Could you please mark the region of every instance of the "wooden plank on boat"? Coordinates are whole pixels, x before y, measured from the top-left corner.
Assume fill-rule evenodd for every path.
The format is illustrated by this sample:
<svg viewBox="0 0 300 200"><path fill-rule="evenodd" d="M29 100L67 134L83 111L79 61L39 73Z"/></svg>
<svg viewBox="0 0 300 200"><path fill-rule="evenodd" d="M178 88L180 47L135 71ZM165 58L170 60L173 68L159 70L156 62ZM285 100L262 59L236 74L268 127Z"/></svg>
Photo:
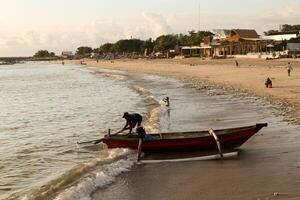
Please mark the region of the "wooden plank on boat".
<svg viewBox="0 0 300 200"><path fill-rule="evenodd" d="M223 157L223 155L221 147L219 140L219 139L211 127L209 130L209 132L214 138L216 142L220 156Z"/></svg>
<svg viewBox="0 0 300 200"><path fill-rule="evenodd" d="M138 150L137 161L139 162L141 158L142 147L143 139L144 138L140 138L139 141L138 146Z"/></svg>
<svg viewBox="0 0 300 200"><path fill-rule="evenodd" d="M197 161L202 161L213 160L220 159L229 158L233 157L238 156L238 152L230 152L228 153L224 153L222 158L220 155L220 154L211 155L198 157L187 158L173 159L154 160L141 160L137 163L145 164L149 164L164 163L182 162Z"/></svg>

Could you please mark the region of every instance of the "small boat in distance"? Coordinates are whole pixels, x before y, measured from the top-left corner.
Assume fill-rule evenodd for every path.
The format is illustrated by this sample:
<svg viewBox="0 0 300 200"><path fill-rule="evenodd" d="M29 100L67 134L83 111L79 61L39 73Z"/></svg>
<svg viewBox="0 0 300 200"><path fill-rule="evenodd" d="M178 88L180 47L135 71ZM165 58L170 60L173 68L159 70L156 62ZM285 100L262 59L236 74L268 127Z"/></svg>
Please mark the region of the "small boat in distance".
<svg viewBox="0 0 300 200"><path fill-rule="evenodd" d="M153 134L146 134L150 136L143 140L142 149L143 152L151 152L174 151L182 151L205 150L213 150L217 148L217 145L224 149L232 149L236 148L240 146L244 143L251 137L264 127L267 127L267 123L258 123L258 124L251 126L215 130L183 132L176 132ZM123 148L138 149L140 137L137 135L133 135L129 137L125 135L106 135L101 141L106 144L108 148Z"/></svg>

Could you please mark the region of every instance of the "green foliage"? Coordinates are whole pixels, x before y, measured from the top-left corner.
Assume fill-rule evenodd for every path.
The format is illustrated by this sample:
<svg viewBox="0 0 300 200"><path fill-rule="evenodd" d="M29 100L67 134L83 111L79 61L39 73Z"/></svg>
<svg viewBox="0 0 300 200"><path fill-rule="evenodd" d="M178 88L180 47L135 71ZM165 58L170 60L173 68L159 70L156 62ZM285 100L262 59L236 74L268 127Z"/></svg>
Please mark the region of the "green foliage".
<svg viewBox="0 0 300 200"><path fill-rule="evenodd" d="M298 25L292 25L284 24L286 25L282 25L282 30L283 32L294 31L300 31L300 24Z"/></svg>
<svg viewBox="0 0 300 200"><path fill-rule="evenodd" d="M178 43L178 39L176 35L163 35L161 36L156 39L154 49L155 47L156 51L159 51L164 52L171 49L174 49L175 47Z"/></svg>
<svg viewBox="0 0 300 200"><path fill-rule="evenodd" d="M33 57L38 58L42 58L55 57L55 53L53 52L49 53L49 51L45 50L40 50L36 53L35 53Z"/></svg>
<svg viewBox="0 0 300 200"><path fill-rule="evenodd" d="M117 52L131 53L133 52L142 53L143 48L142 50L143 41L138 39L129 39L131 40L126 39L124 40L120 40L114 44L114 51Z"/></svg>
<svg viewBox="0 0 300 200"><path fill-rule="evenodd" d="M81 46L83 47L78 47L76 53L76 55L84 56L93 52L93 49L91 47Z"/></svg>
<svg viewBox="0 0 300 200"><path fill-rule="evenodd" d="M101 53L109 53L113 51L113 44L111 43L106 43L102 45L101 45L99 49Z"/></svg>
<svg viewBox="0 0 300 200"><path fill-rule="evenodd" d="M143 41L143 43L141 47L144 53L145 51L146 50L147 50L147 54L151 53L152 51L153 53L154 47L154 41L153 43L152 38L147 39L149 40Z"/></svg>
<svg viewBox="0 0 300 200"><path fill-rule="evenodd" d="M299 31L300 31L300 25L294 25L284 24L283 26L282 24L281 31L284 32ZM265 31L264 34L267 35L273 34L275 33L279 33L279 31L277 30L267 30L269 31Z"/></svg>
<svg viewBox="0 0 300 200"><path fill-rule="evenodd" d="M95 53L101 53L101 52L100 48L95 48L95 50L94 48L92 52Z"/></svg>
<svg viewBox="0 0 300 200"><path fill-rule="evenodd" d="M163 35L157 38L155 42L155 48L156 50L164 52L164 51L172 49L175 49L176 45L186 46L201 45L199 44L203 41L204 37L213 35L214 34L208 31L200 31L196 32L192 30L193 31L189 31L189 35L180 34L178 35Z"/></svg>
<svg viewBox="0 0 300 200"><path fill-rule="evenodd" d="M277 30L267 30L269 31L265 31L264 34L264 35L268 35L280 32Z"/></svg>
<svg viewBox="0 0 300 200"><path fill-rule="evenodd" d="M177 35L173 34L164 35L160 36L154 41L150 38L144 41L137 39L124 39L120 40L115 43L106 43L97 48L93 50L89 47L79 47L77 51L77 55L85 55L92 52L99 53L105 53L103 54L110 53L133 53L144 54L145 51L149 54L155 51L166 52L166 51L175 49L179 45L185 45L189 46L196 45L200 45L204 37L207 36L214 35L208 31L200 31L196 32L191 30L188 35L182 34Z"/></svg>
<svg viewBox="0 0 300 200"><path fill-rule="evenodd" d="M213 35L214 34L208 31L200 31L196 32L193 30L191 31L189 31L189 35L184 35L182 34L178 35L179 44L183 46L187 46L200 45L201 42L203 41L204 37Z"/></svg>

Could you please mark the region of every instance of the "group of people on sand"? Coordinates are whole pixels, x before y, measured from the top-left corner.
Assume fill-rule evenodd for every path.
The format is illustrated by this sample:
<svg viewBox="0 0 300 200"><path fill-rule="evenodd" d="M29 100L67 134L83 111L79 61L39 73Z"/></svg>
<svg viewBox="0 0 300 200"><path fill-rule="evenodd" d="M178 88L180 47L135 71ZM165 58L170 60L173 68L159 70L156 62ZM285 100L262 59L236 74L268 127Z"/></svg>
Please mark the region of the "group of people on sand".
<svg viewBox="0 0 300 200"><path fill-rule="evenodd" d="M290 62L288 62L288 64L286 68L287 70L288 76L290 77L291 72L293 69L293 68ZM272 80L268 77L265 83L266 88L272 88Z"/></svg>
<svg viewBox="0 0 300 200"><path fill-rule="evenodd" d="M123 117L126 121L124 127L118 132L114 134L116 135L123 132L127 130L129 130L128 134L126 134L130 137L132 135L132 131L136 126L136 132L138 135L146 140L150 140L152 139L150 135L147 135L145 130L142 125L143 118L140 114L136 113L133 113L131 114L127 112L126 111L123 115ZM170 106L170 102L169 97L167 97L162 100L164 103L166 107L168 107Z"/></svg>

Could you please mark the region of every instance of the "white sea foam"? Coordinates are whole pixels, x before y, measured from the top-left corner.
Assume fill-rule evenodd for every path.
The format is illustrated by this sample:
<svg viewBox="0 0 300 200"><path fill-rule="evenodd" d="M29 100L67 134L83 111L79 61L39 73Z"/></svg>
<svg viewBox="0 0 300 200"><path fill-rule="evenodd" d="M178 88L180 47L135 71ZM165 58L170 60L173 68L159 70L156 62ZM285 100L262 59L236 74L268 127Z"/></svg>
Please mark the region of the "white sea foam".
<svg viewBox="0 0 300 200"><path fill-rule="evenodd" d="M57 193L55 200L85 200L90 199L90 194L95 190L109 184L113 182L115 177L121 173L129 170L134 163L132 158L134 151L129 149L122 149L113 149L102 152L102 156L87 163L82 164L76 167L64 174L56 180L51 181L48 185L33 192L23 197L22 200L45 199L43 198L49 197L49 195Z"/></svg>
<svg viewBox="0 0 300 200"><path fill-rule="evenodd" d="M104 167L101 171L95 172L89 176L85 178L76 185L71 187L67 189L56 197L55 200L91 200L91 196L90 195L97 189L110 184L114 181L115 177L122 173L130 170L134 163L133 161L127 159L123 159L108 165Z"/></svg>

